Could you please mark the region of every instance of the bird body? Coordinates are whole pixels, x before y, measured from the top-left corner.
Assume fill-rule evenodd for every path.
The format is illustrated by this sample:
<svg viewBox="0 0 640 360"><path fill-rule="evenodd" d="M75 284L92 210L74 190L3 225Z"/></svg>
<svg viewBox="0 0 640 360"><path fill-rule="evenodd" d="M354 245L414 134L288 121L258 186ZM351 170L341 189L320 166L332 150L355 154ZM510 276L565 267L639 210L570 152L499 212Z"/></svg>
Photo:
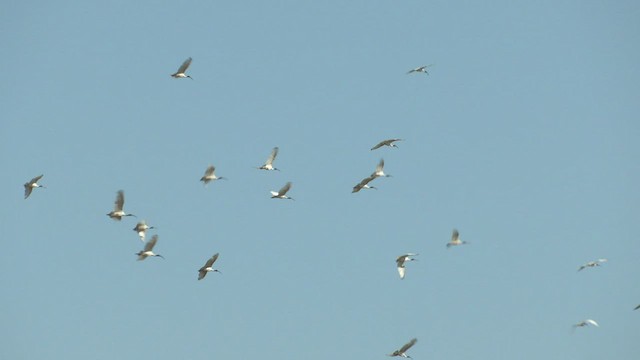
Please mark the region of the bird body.
<svg viewBox="0 0 640 360"><path fill-rule="evenodd" d="M157 254L156 254L152 251L158 240L158 235L154 235L149 242L146 243L144 249L134 255L138 255L138 261L144 260L148 257L159 257L164 259L163 255Z"/></svg>
<svg viewBox="0 0 640 360"><path fill-rule="evenodd" d="M24 184L24 188L25 190L24 195L24 199L27 199L35 188L45 188L45 187L37 183L43 176L43 174L42 174L31 179L31 180Z"/></svg>
<svg viewBox="0 0 640 360"><path fill-rule="evenodd" d="M364 179L359 183L353 187L352 193L354 193L358 192L362 189L378 189L375 187L367 184L376 178L377 177L372 175Z"/></svg>
<svg viewBox="0 0 640 360"><path fill-rule="evenodd" d="M599 266L603 263L608 261L607 259L601 258L603 259L598 259L594 261L590 261L582 265L578 268L578 271L580 271L586 268L590 267L594 267Z"/></svg>
<svg viewBox="0 0 640 360"><path fill-rule="evenodd" d="M432 66L434 64L428 64L430 65L426 65L415 68L407 72L407 74L409 74L417 72L425 73L425 74L429 75L427 68Z"/></svg>
<svg viewBox="0 0 640 360"><path fill-rule="evenodd" d="M204 266L201 267L198 271L199 273L198 280L202 280L206 275L209 272L216 272L220 273L220 271L216 269L213 269L212 265L213 265L218 258L219 257L219 253L215 253L210 259L208 259Z"/></svg>
<svg viewBox="0 0 640 360"><path fill-rule="evenodd" d="M411 257L419 255L416 253L408 253L398 257L396 260L397 268L399 275L401 279L404 279L405 275L405 263L409 261L416 261L417 259Z"/></svg>
<svg viewBox="0 0 640 360"><path fill-rule="evenodd" d="M189 78L193 80L194 79L190 76L185 74L186 71L190 65L192 61L192 57L188 57L179 68L176 73L170 75L175 78Z"/></svg>
<svg viewBox="0 0 640 360"><path fill-rule="evenodd" d="M219 180L226 180L226 177L216 176L215 171L215 167L211 164L206 170L204 176L200 179L204 184L205 185L212 181Z"/></svg>
<svg viewBox="0 0 640 360"><path fill-rule="evenodd" d="M372 151L377 149L383 146L393 147L398 148L396 147L398 146L393 143L397 141L402 141L402 139L388 139L380 142L370 149Z"/></svg>
<svg viewBox="0 0 640 360"><path fill-rule="evenodd" d="M262 166L258 167L258 169L271 171L275 170L280 171L272 165L278 155L279 149L278 147L274 147L268 158Z"/></svg>
<svg viewBox="0 0 640 360"><path fill-rule="evenodd" d="M288 196L286 196L286 194L290 189L292 184L291 182L287 182L279 191L270 191L271 195L272 195L271 198L287 199L294 200L294 199Z"/></svg>
<svg viewBox="0 0 640 360"><path fill-rule="evenodd" d="M410 356L406 354L406 351L412 347L417 342L417 338L413 338L399 349L388 355L393 357L398 356L406 358L411 358Z"/></svg>
<svg viewBox="0 0 640 360"><path fill-rule="evenodd" d="M448 248L452 246L457 246L467 244L467 242L466 241L462 241L459 236L459 231L458 233L457 229L453 229L451 239L449 243L446 244L447 248Z"/></svg>
<svg viewBox="0 0 640 360"><path fill-rule="evenodd" d="M144 242L146 234L146 231L150 229L154 229L154 227L152 226L148 226L145 221L146 220L141 220L143 221L138 222L134 228L133 227L133 231L137 232L139 237L140 237L140 240Z"/></svg>
<svg viewBox="0 0 640 360"><path fill-rule="evenodd" d="M124 217L129 216L135 216L136 215L125 213L123 209L125 199L124 198L124 193L122 189L117 192L117 196L115 201L114 210L106 215L113 219L119 221Z"/></svg>

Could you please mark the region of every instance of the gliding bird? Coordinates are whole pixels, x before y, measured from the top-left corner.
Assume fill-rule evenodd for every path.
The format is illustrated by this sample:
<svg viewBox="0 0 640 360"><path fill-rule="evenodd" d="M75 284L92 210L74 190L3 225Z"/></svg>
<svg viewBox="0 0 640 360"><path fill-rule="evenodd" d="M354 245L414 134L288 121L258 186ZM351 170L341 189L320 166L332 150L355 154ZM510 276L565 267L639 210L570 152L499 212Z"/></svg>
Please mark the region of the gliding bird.
<svg viewBox="0 0 640 360"><path fill-rule="evenodd" d="M114 210L106 215L115 220L120 221L122 217L128 216L132 216L136 216L132 214L128 214L123 211L124 199L124 193L122 189L117 192L117 196L115 202Z"/></svg>
<svg viewBox="0 0 640 360"><path fill-rule="evenodd" d="M215 175L215 167L211 164L206 170L204 176L200 179L204 184L205 185L207 184L211 181L220 180L226 180L226 178L221 176L219 177Z"/></svg>
<svg viewBox="0 0 640 360"><path fill-rule="evenodd" d="M585 320L573 325L574 328L579 327L583 327L591 325L598 327L599 327L598 323L594 320L590 319L587 319Z"/></svg>
<svg viewBox="0 0 640 360"><path fill-rule="evenodd" d="M30 195L34 188L45 188L44 186L40 185L37 183L43 176L44 175L40 175L35 177L28 182L24 184L25 191L24 194L24 199L27 199Z"/></svg>
<svg viewBox="0 0 640 360"><path fill-rule="evenodd" d="M588 262L582 265L578 268L578 271L580 271L588 267L593 267L600 266L600 264L608 261L609 260L602 258L604 259L600 259L593 261Z"/></svg>
<svg viewBox="0 0 640 360"><path fill-rule="evenodd" d="M393 143L397 141L402 141L402 139L388 139L380 142L373 147L372 146L371 150L375 150L383 146L393 147L398 148L396 147L398 146Z"/></svg>
<svg viewBox="0 0 640 360"><path fill-rule="evenodd" d="M407 74L410 74L416 72L421 72L426 74L429 75L427 68L433 66L433 64L428 64L430 65L426 65L415 68L407 72Z"/></svg>
<svg viewBox="0 0 640 360"><path fill-rule="evenodd" d="M215 272L222 273L218 271L220 270L214 269L212 267L213 263L216 261L219 256L219 253L215 253L210 259L208 259L204 266L199 269L198 271L199 273L198 280L200 280L204 278L208 272Z"/></svg>
<svg viewBox="0 0 640 360"><path fill-rule="evenodd" d="M460 240L459 235L459 231L458 233L457 229L453 229L452 234L451 241L446 245L447 247L448 248L452 246L456 246L466 244L468 243L465 241Z"/></svg>
<svg viewBox="0 0 640 360"><path fill-rule="evenodd" d="M146 220L141 220L143 221L138 222L134 228L133 227L133 231L137 232L140 238L140 240L144 242L146 234L146 231L150 229L156 229L152 226L148 226L145 221Z"/></svg>
<svg viewBox="0 0 640 360"><path fill-rule="evenodd" d="M272 171L270 170L275 170L279 171L280 170L274 167L273 168L273 163L276 158L278 154L279 149L278 147L274 147L270 155L266 161L263 166L258 167L258 169Z"/></svg>
<svg viewBox="0 0 640 360"><path fill-rule="evenodd" d="M149 242L146 243L144 249L134 255L138 255L138 261L144 260L148 257L159 257L164 259L163 255L153 253L153 248L156 244L158 239L158 235L154 235Z"/></svg>
<svg viewBox="0 0 640 360"><path fill-rule="evenodd" d="M417 342L417 338L413 338L399 349L395 351L391 354L386 355L389 356L398 356L406 358L411 358L410 356L406 355L406 351L412 347Z"/></svg>
<svg viewBox="0 0 640 360"><path fill-rule="evenodd" d="M405 262L410 261L416 261L417 259L410 257L412 256L416 256L419 254L413 253L408 253L398 257L396 260L397 265L397 269L401 279L404 279L405 275Z"/></svg>
<svg viewBox="0 0 640 360"><path fill-rule="evenodd" d="M176 73L170 75L175 78L189 78L193 80L194 79L190 76L185 74L186 71L190 65L192 61L192 57L188 57L179 68Z"/></svg>
<svg viewBox="0 0 640 360"><path fill-rule="evenodd" d="M359 183L353 187L352 193L356 193L362 189L377 189L376 187L368 185L368 183L375 179L376 177L372 175L364 179Z"/></svg>
<svg viewBox="0 0 640 360"><path fill-rule="evenodd" d="M288 199L294 200L293 198L286 196L286 194L290 189L292 184L291 182L287 182L278 192L272 191L270 191L271 195L272 195L271 198Z"/></svg>

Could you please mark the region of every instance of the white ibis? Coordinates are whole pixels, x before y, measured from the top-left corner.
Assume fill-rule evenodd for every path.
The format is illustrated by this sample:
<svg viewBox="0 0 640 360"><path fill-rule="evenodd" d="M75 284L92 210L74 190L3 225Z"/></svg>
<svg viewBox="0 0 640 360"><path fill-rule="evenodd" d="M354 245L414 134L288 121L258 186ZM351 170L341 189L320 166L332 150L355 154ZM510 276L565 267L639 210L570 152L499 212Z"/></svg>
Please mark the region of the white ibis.
<svg viewBox="0 0 640 360"><path fill-rule="evenodd" d="M272 195L271 198L286 199L294 200L293 198L286 196L286 194L290 189L292 184L291 182L287 182L279 191L270 191L271 195Z"/></svg>
<svg viewBox="0 0 640 360"><path fill-rule="evenodd" d="M598 327L599 327L598 323L594 320L590 319L586 319L586 320L580 322L573 325L574 328L579 327L584 327L592 325Z"/></svg>
<svg viewBox="0 0 640 360"><path fill-rule="evenodd" d="M158 235L153 235L153 236L145 245L144 249L134 255L138 255L138 261L144 260L148 257L159 257L164 259L163 255L157 254L156 254L152 251L154 246L156 245L158 239Z"/></svg>
<svg viewBox="0 0 640 360"><path fill-rule="evenodd" d="M452 246L457 246L467 244L467 242L460 239L458 230L457 229L453 229L451 239L449 243L446 244L447 248L451 247Z"/></svg>
<svg viewBox="0 0 640 360"><path fill-rule="evenodd" d="M376 167L375 171L371 174L371 176L376 177L391 177L391 175L387 174L384 173L384 159L381 159Z"/></svg>
<svg viewBox="0 0 640 360"><path fill-rule="evenodd" d="M215 253L210 259L208 259L204 266L201 267L198 271L199 273L198 280L202 280L205 277L208 272L215 272L222 273L218 270L213 268L212 266L218 258L219 257L219 253Z"/></svg>
<svg viewBox="0 0 640 360"><path fill-rule="evenodd" d="M396 260L398 273L401 279L404 279L405 275L405 263L409 261L416 261L417 259L411 257L419 255L416 253L408 253L398 257Z"/></svg>
<svg viewBox="0 0 640 360"><path fill-rule="evenodd" d="M433 66L433 64L428 64L430 65L426 65L415 68L407 72L407 74L409 74L419 72L429 75L427 68Z"/></svg>
<svg viewBox="0 0 640 360"><path fill-rule="evenodd" d="M601 266L599 265L609 260L603 258L602 259L598 259L594 261L590 261L582 265L578 268L578 271L580 271L584 269L590 267L592 267Z"/></svg>
<svg viewBox="0 0 640 360"><path fill-rule="evenodd" d="M262 166L258 167L258 169L271 171L274 170L280 171L272 165L278 155L279 149L278 147L274 147L271 152L265 163Z"/></svg>
<svg viewBox="0 0 640 360"><path fill-rule="evenodd" d="M186 71L190 65L192 61L192 57L188 57L182 64L179 68L176 73L170 75L175 78L189 78L193 80L194 79L190 76L185 74Z"/></svg>
<svg viewBox="0 0 640 360"><path fill-rule="evenodd" d="M146 220L141 220L141 221L137 223L135 227L134 226L133 231L137 232L139 237L140 237L140 240L144 242L146 234L146 231L150 229L155 229L155 227L147 225L145 221Z"/></svg>
<svg viewBox="0 0 640 360"><path fill-rule="evenodd" d="M394 144L394 142L401 141L403 140L401 139L388 139L380 142L370 149L373 151L383 146L393 147L398 148L398 146Z"/></svg>
<svg viewBox="0 0 640 360"><path fill-rule="evenodd" d="M125 199L124 198L124 193L122 189L117 192L117 196L115 202L114 210L106 215L113 219L119 221L124 217L129 216L135 216L136 215L125 213L123 209Z"/></svg>
<svg viewBox="0 0 640 360"><path fill-rule="evenodd" d="M24 184L25 191L24 194L24 199L27 199L35 188L45 188L45 187L37 183L43 176L44 175L40 175L31 179L31 180Z"/></svg>
<svg viewBox="0 0 640 360"><path fill-rule="evenodd" d="M216 176L215 171L215 167L211 164L206 170L204 176L200 179L204 184L205 185L212 181L219 180L226 180L226 178L221 176Z"/></svg>
<svg viewBox="0 0 640 360"><path fill-rule="evenodd" d="M417 342L417 338L413 338L399 349L388 355L393 357L398 356L406 358L411 358L410 356L406 354L406 351L412 347Z"/></svg>

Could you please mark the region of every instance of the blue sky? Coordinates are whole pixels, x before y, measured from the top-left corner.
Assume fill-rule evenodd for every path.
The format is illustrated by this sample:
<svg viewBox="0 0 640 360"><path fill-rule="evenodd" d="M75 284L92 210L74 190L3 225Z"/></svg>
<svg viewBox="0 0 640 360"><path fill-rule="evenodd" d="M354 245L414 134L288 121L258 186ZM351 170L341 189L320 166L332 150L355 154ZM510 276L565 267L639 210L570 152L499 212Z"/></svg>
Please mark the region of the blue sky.
<svg viewBox="0 0 640 360"><path fill-rule="evenodd" d="M9 2L0 15L0 37L4 48L0 133L1 186L5 204L0 210L3 250L0 254L0 338L0 359L124 359L229 358L381 359L415 336L419 341L408 353L416 359L634 359L640 351L635 335L640 331L640 289L638 285L640 248L635 229L639 222L640 46L640 5L633 1L559 1L526 2L416 1L330 1L216 2ZM106 217L120 188L126 192L125 209L159 228L156 252L166 257L137 262L134 253L144 247L135 233L133 217L116 222ZM373 170L381 157L391 177L373 181L377 189L351 194L351 188ZM419 252L418 260L407 265L407 277L400 281L393 260L405 252ZM215 252L221 253L216 267L222 271L197 282L197 270ZM210 163L228 179L203 187L198 180ZM275 164L282 172L257 171L275 145L281 149ZM22 184L40 173L44 186L24 201ZM269 191L277 189L291 180L293 201L269 199ZM193 57L190 80L169 77L187 57ZM399 149L369 150L378 140L400 137ZM471 244L446 250L453 227ZM598 258L610 259L602 267L576 272L579 265ZM571 330L571 325L589 317L599 321L600 327ZM430 75L404 73L430 63Z"/></svg>

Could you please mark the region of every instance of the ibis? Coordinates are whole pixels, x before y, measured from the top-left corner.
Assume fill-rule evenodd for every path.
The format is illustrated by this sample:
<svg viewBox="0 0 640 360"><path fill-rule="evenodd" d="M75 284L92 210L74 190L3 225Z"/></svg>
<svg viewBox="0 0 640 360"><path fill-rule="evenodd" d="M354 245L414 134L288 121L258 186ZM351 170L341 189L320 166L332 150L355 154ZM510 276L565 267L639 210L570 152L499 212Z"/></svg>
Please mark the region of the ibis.
<svg viewBox="0 0 640 360"><path fill-rule="evenodd" d="M226 178L221 176L216 176L215 171L215 167L211 164L206 170L204 176L199 180L203 182L204 186L205 185L212 181L219 180L226 180Z"/></svg>
<svg viewBox="0 0 640 360"><path fill-rule="evenodd" d="M429 75L427 68L428 68L434 65L432 64L428 64L430 65L426 65L420 66L411 70L406 73L409 74L418 72L423 73Z"/></svg>
<svg viewBox="0 0 640 360"><path fill-rule="evenodd" d="M274 170L280 171L272 165L278 155L279 149L278 147L274 147L271 152L265 163L262 166L258 167L258 169L271 171Z"/></svg>
<svg viewBox="0 0 640 360"><path fill-rule="evenodd" d="M182 64L179 68L176 73L170 75L175 78L189 78L193 80L194 79L190 76L185 74L186 71L190 65L192 61L192 57L188 57Z"/></svg>
<svg viewBox="0 0 640 360"><path fill-rule="evenodd" d="M408 350L417 342L417 338L413 338L399 349L388 355L393 357L398 356L406 358L411 358L411 356L407 355L406 352Z"/></svg>
<svg viewBox="0 0 640 360"><path fill-rule="evenodd" d="M451 247L452 246L457 246L465 244L467 244L467 242L460 239L458 230L457 229L453 229L451 239L449 243L446 244L447 248Z"/></svg>
<svg viewBox="0 0 640 360"><path fill-rule="evenodd" d="M141 220L141 221L137 223L135 227L134 226L133 231L137 232L137 233L140 238L140 240L144 242L146 234L146 231L150 229L155 229L155 227L147 225L145 220Z"/></svg>
<svg viewBox="0 0 640 360"><path fill-rule="evenodd" d="M157 254L156 254L152 251L158 240L158 235L153 235L153 236L145 245L143 250L134 255L138 255L138 261L144 260L148 257L159 257L164 259L163 255Z"/></svg>
<svg viewBox="0 0 640 360"><path fill-rule="evenodd" d="M391 177L391 175L389 174L385 174L384 171L384 159L381 159L376 167L375 171L371 174L371 176L376 178L379 177Z"/></svg>
<svg viewBox="0 0 640 360"><path fill-rule="evenodd" d="M371 151L375 150L382 147L383 146L393 147L398 148L398 146L393 142L402 141L402 139L388 139L380 142L373 147L372 146Z"/></svg>
<svg viewBox="0 0 640 360"><path fill-rule="evenodd" d="M598 259L594 261L590 261L582 265L578 268L578 271L580 271L584 269L590 267L592 267L601 266L599 265L609 260L603 258L602 259Z"/></svg>
<svg viewBox="0 0 640 360"><path fill-rule="evenodd" d="M271 198L286 199L295 200L285 194L290 190L292 184L291 182L287 182L279 191L270 191L271 195L272 195Z"/></svg>
<svg viewBox="0 0 640 360"><path fill-rule="evenodd" d="M399 275L401 279L404 279L405 275L405 263L410 261L414 261L418 260L414 258L411 256L416 256L419 254L415 253L408 253L398 257L396 260L397 268Z"/></svg>
<svg viewBox="0 0 640 360"><path fill-rule="evenodd" d="M594 320L590 319L586 319L586 320L580 322L573 325L574 328L579 327L584 327L592 325L596 327L599 327L598 323Z"/></svg>
<svg viewBox="0 0 640 360"><path fill-rule="evenodd" d="M124 196L124 191L120 189L117 193L117 196L115 202L114 210L106 215L113 219L119 221L124 217L129 216L135 216L136 215L125 213L123 209L125 199Z"/></svg>
<svg viewBox="0 0 640 360"><path fill-rule="evenodd" d="M204 266L203 266L198 270L199 274L198 276L198 280L202 280L207 274L209 272L215 272L222 273L218 270L212 267L215 262L218 258L220 253L216 253L209 259L207 261Z"/></svg>
<svg viewBox="0 0 640 360"><path fill-rule="evenodd" d="M31 179L31 180L24 184L25 191L24 194L24 199L27 199L35 188L45 188L45 186L43 186L37 183L43 176L43 174L42 174Z"/></svg>
<svg viewBox="0 0 640 360"><path fill-rule="evenodd" d="M359 183L353 187L352 193L354 193L358 192L362 189L378 189L375 187L367 184L376 178L376 177L372 175L364 179Z"/></svg>

